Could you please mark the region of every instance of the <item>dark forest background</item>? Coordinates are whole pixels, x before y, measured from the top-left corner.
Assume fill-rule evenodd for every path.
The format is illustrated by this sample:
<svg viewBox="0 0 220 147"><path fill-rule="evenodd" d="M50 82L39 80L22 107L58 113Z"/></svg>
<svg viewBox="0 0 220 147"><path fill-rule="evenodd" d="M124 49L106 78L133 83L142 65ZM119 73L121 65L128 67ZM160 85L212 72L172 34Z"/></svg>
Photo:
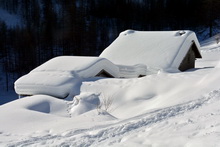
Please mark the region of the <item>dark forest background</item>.
<svg viewBox="0 0 220 147"><path fill-rule="evenodd" d="M218 33L220 12L220 0L0 0L0 8L5 10L12 14L19 15L23 23L13 27L7 26L4 21L0 21L0 62L2 63L5 75L7 89L10 88L10 79L15 80L19 77L27 73L35 67L56 56L64 55L85 56L97 56L117 37L119 33L127 29L143 30L147 31L160 30L180 30L187 29L195 31L200 40L205 39ZM11 85L13 86L13 81Z"/></svg>

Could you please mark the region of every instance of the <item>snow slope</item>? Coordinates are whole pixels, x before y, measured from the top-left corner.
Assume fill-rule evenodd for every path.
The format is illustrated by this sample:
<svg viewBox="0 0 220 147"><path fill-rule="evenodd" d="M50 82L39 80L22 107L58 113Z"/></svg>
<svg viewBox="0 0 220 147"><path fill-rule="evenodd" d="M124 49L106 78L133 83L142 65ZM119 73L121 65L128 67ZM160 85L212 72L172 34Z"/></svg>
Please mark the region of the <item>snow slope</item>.
<svg viewBox="0 0 220 147"><path fill-rule="evenodd" d="M140 78L122 79L94 78L90 78L83 80L80 86L80 94L74 97L69 97L64 100L57 99L53 97L44 95L39 95L23 98L0 106L0 146L100 146L143 146L162 147L166 146L173 147L179 146L192 147L198 146L203 147L211 146L216 147L220 146L220 72L220 49L216 42L210 41L203 46L201 51L203 58L196 61L196 68L185 72L170 73L162 72L144 77ZM215 50L209 47L215 45Z"/></svg>

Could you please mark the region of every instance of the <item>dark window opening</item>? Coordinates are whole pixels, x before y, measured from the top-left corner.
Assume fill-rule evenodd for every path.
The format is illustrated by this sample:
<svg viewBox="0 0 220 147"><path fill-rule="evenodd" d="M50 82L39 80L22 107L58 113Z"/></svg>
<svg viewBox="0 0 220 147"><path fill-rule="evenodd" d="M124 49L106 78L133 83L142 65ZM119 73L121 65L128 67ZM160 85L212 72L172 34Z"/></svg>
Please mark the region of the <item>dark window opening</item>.
<svg viewBox="0 0 220 147"><path fill-rule="evenodd" d="M113 76L104 70L102 70L95 76L98 77L105 77L114 78L114 76Z"/></svg>

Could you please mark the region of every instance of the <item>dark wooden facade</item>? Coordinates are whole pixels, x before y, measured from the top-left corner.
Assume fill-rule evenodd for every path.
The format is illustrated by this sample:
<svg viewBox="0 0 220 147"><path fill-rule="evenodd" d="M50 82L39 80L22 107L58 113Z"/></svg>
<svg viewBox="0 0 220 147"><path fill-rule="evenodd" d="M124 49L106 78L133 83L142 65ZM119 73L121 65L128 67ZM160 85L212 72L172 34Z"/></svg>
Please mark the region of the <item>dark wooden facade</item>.
<svg viewBox="0 0 220 147"><path fill-rule="evenodd" d="M195 62L196 58L201 58L201 55L198 50L195 44L194 42L188 51L186 55L180 65L179 68L180 71L185 71L192 68L195 68Z"/></svg>
<svg viewBox="0 0 220 147"><path fill-rule="evenodd" d="M104 70L102 70L94 77L105 77L114 78L114 76L113 76L109 73Z"/></svg>

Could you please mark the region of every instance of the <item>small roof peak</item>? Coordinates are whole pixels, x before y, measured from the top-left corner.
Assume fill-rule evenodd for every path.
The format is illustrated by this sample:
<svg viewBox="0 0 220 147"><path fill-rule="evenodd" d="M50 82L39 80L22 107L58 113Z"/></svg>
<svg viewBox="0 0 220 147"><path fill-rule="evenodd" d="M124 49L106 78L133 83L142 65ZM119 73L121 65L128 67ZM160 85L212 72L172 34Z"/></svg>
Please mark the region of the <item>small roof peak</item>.
<svg viewBox="0 0 220 147"><path fill-rule="evenodd" d="M130 30L132 29L128 30L127 30L121 33L121 34L126 35L127 35L131 34L135 32L135 30Z"/></svg>
<svg viewBox="0 0 220 147"><path fill-rule="evenodd" d="M186 32L182 30L177 32L180 34L178 35L182 36L182 35L186 34Z"/></svg>

